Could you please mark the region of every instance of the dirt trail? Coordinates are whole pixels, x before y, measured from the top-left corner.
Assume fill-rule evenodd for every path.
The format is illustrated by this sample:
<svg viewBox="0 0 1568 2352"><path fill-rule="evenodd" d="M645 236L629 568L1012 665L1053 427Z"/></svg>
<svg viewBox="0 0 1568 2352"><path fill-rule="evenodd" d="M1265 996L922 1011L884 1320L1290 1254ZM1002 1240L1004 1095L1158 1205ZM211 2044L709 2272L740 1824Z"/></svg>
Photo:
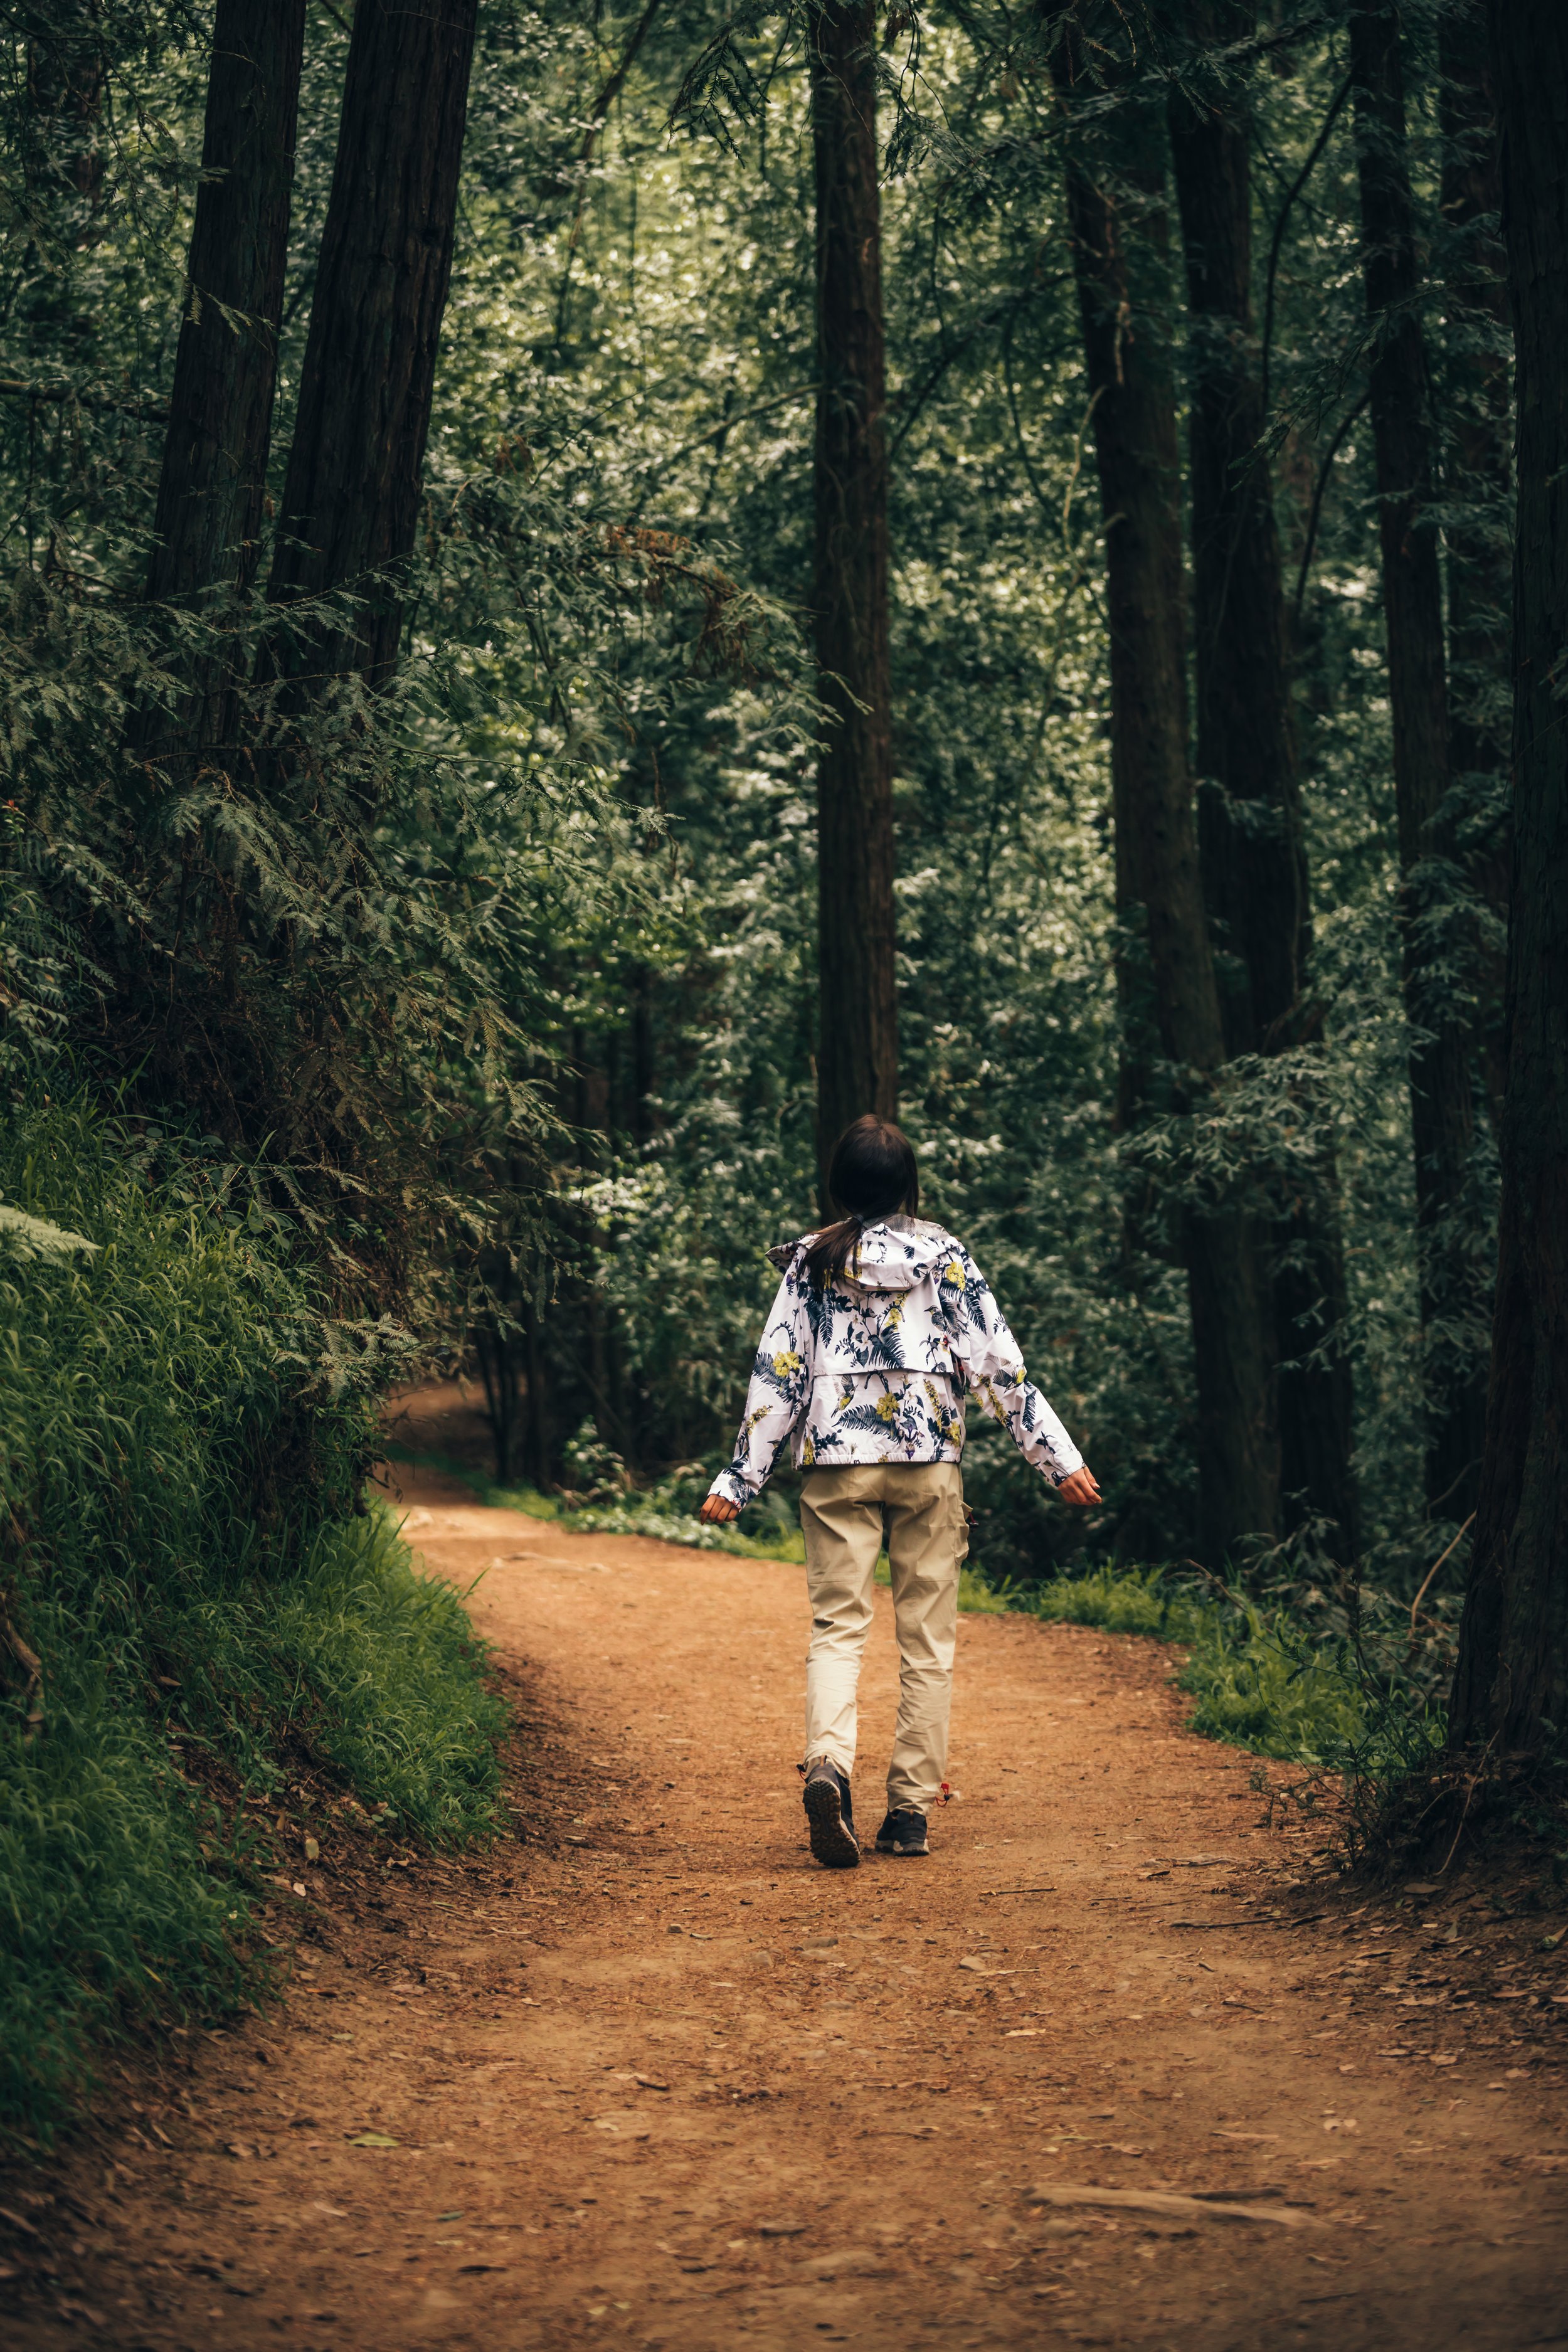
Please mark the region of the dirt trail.
<svg viewBox="0 0 1568 2352"><path fill-rule="evenodd" d="M461 1490L402 1472L429 1563L463 1580L489 1569L474 1607L534 1726L524 1843L471 1865L425 1866L350 1916L327 1852L301 1878L319 1924L287 2012L202 2045L179 2094L67 2163L18 2252L8 2345L174 2347L632 2347L1002 2346L1447 2347L1568 2344L1560 2026L1551 1988L1457 2011L1433 1944L1450 1936L1447 1911L1321 1891L1301 1925L1306 1846L1262 1825L1248 1758L1187 1735L1155 1646L995 1616L962 1621L950 1806L933 1828L933 1857L828 1875L809 1864L794 1768L806 1608L798 1570L557 1528L458 1500ZM865 1677L858 1809L875 1827L895 1691L889 1615L882 1594ZM1077 2200L1079 2190L1162 2192L1247 2205L1253 2218ZM1541 1921L1497 1925L1500 1962L1535 1950Z"/></svg>

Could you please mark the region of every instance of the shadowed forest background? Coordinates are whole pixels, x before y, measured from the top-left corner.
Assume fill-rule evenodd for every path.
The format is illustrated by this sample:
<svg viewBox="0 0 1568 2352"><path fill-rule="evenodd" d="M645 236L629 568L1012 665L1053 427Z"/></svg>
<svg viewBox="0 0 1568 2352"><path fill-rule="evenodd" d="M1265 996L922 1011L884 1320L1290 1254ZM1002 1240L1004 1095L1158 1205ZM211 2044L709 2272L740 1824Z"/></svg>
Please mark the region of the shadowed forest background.
<svg viewBox="0 0 1568 2352"><path fill-rule="evenodd" d="M822 1151L860 1109L896 1111L919 1151L923 1209L963 1235L1106 1496L1069 1519L996 1430L971 1432L977 1561L994 1590L1194 1564L1402 1696L1409 1755L1438 1744L1481 1478L1508 1062L1514 409L1495 66L1474 0L1049 6L558 9L457 0L415 25L378 1L60 0L7 10L0 70L4 1065L14 1734L40 1771L40 1655L117 1625L230 1757L243 1717L262 1775L267 1691L202 1668L192 1591L258 1591L366 1537L355 1498L393 1384L467 1363L489 1396L496 1485L668 1528L727 1457L777 1242L813 1223ZM146 1538L172 1503L160 1412L194 1417L182 1532ZM224 1284L222 1361L188 1353Z"/></svg>

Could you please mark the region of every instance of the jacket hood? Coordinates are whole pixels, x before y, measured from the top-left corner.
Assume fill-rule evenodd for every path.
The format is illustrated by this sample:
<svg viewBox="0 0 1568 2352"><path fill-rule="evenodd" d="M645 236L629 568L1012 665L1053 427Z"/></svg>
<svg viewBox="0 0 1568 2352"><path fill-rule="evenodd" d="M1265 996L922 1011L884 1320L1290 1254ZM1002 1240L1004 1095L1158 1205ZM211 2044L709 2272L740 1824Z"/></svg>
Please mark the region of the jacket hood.
<svg viewBox="0 0 1568 2352"><path fill-rule="evenodd" d="M842 1278L854 1287L868 1291L906 1292L926 1279L951 1255L956 1245L952 1236L938 1224L900 1215L867 1226ZM816 1237L814 1232L772 1248L767 1255L779 1270L786 1272L799 1252Z"/></svg>

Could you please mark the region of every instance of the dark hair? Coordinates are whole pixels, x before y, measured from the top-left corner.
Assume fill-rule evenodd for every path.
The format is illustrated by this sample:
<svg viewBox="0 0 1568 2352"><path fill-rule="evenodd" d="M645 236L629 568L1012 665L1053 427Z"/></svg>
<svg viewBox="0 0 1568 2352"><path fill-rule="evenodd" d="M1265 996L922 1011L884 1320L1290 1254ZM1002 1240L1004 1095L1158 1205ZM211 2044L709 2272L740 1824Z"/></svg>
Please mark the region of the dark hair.
<svg viewBox="0 0 1568 2352"><path fill-rule="evenodd" d="M805 1271L817 1289L843 1272L858 1247L864 1227L903 1211L919 1211L919 1177L915 1155L906 1137L893 1122L868 1113L854 1121L838 1139L829 1165L827 1182L831 1203L843 1213L840 1219L817 1234L805 1255Z"/></svg>

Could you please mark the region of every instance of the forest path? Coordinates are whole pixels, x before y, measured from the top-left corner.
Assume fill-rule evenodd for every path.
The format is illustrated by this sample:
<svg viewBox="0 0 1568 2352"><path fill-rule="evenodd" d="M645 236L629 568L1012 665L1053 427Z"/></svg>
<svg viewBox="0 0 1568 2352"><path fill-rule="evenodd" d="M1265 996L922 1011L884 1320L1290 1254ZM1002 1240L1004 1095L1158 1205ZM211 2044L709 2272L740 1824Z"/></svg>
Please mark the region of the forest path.
<svg viewBox="0 0 1568 2352"><path fill-rule="evenodd" d="M1443 1921L1296 1885L1303 1844L1261 1824L1248 1757L1187 1734L1156 1645L995 1615L962 1620L951 1780L963 1796L934 1822L932 1858L822 1873L806 1853L795 1764L806 1608L799 1570L633 1539L584 1536L469 1502L437 1478L405 1471L413 1541L458 1581L488 1571L471 1606L505 1662L524 1721L525 1842L466 1864L420 1865L350 1916L328 1851L304 1877L321 1926L288 2010L208 2046L163 2139L118 2147L110 2210L83 2176L76 2208L94 2235L57 2317L30 2297L16 2344L229 2347L666 2347L1086 2344L1134 2347L1507 2347L1568 2342L1560 2078L1535 2034L1563 2008L1479 2009L1473 2032L1417 1984ZM874 1830L896 1689L889 1608L880 1593L864 1681L859 1811ZM1254 2219L1048 2200L1075 2188L1228 2198Z"/></svg>

